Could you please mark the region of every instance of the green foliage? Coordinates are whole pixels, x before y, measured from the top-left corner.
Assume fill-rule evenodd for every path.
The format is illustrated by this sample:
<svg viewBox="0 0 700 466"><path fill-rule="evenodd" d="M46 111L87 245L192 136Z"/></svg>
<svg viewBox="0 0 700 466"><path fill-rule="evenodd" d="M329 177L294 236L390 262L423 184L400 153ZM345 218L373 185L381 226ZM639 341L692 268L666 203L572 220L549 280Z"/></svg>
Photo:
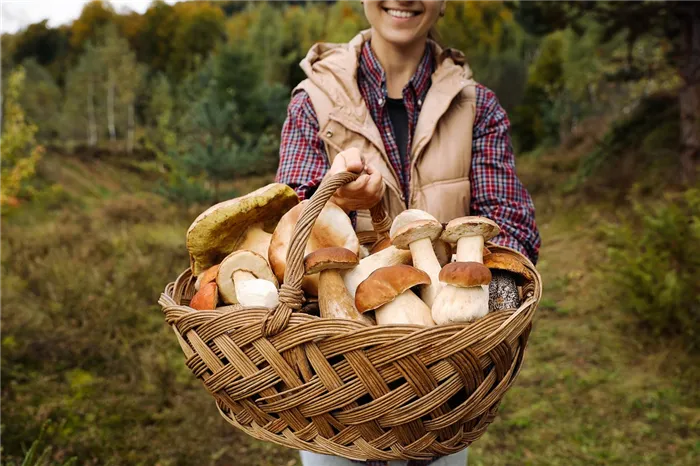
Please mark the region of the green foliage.
<svg viewBox="0 0 700 466"><path fill-rule="evenodd" d="M33 57L22 62L22 66L25 70L26 76L20 101L28 119L37 125L37 140L51 140L58 136L62 96L61 90L47 69L40 65Z"/></svg>
<svg viewBox="0 0 700 466"><path fill-rule="evenodd" d="M493 90L506 110L511 112L522 99L527 77L527 67L534 44L515 20L511 7L503 2L448 2L445 15L436 25L442 46L455 48L465 52L468 63L474 74L476 80Z"/></svg>
<svg viewBox="0 0 700 466"><path fill-rule="evenodd" d="M609 167L620 167L624 156L633 157L637 173L642 167L663 169L676 166L679 147L680 124L677 118L678 112L678 103L674 95L658 94L644 99L631 111L628 117L615 122L606 133L603 139L592 152L582 159L578 170L571 180L568 189L573 190L598 177L604 181Z"/></svg>
<svg viewBox="0 0 700 466"><path fill-rule="evenodd" d="M609 260L604 267L604 282L608 284L616 307L635 316L643 328L653 337L676 336L683 338L689 348L696 351L700 349L700 281L698 277L700 273L700 189L695 188L676 195L667 194L657 203L633 201L633 213L620 224L610 223L603 228Z"/></svg>
<svg viewBox="0 0 700 466"><path fill-rule="evenodd" d="M0 183L0 205L4 212L7 207L18 204L17 196L22 195L26 197L32 193L29 183L35 172L35 166L44 153L44 148L36 143L37 127L26 119L20 100L23 90L26 74L23 67L18 67L10 75L4 98L2 136L0 140L2 147L2 165Z"/></svg>

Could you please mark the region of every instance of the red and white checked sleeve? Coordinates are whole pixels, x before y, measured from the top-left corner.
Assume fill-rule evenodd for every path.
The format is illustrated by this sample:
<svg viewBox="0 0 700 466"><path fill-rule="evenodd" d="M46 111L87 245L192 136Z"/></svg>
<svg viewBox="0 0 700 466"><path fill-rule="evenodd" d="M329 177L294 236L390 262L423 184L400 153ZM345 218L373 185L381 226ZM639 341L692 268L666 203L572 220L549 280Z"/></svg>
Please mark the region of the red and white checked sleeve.
<svg viewBox="0 0 700 466"><path fill-rule="evenodd" d="M488 217L500 225L501 233L492 242L518 250L531 259L533 263L537 263L541 240L535 220L535 208L530 195L516 175L514 154L510 134L510 123L505 111L492 91L481 85L477 85L476 113L473 134L472 158L470 175L471 185L471 215L478 215Z"/></svg>

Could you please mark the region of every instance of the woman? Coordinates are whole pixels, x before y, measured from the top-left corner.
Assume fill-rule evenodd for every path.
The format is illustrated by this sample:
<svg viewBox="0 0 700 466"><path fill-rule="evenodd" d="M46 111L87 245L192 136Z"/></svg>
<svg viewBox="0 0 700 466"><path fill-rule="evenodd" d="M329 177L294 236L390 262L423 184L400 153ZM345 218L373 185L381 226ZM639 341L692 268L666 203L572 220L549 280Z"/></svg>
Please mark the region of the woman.
<svg viewBox="0 0 700 466"><path fill-rule="evenodd" d="M362 6L372 29L360 33L347 44L315 44L301 64L308 77L294 90L283 129L277 181L292 186L302 198L309 198L325 176L345 170L367 173L337 191L332 200L350 215L359 233L372 230L368 209L381 200L391 217L408 208L424 209L442 222L466 215L482 215L500 224L501 232L492 242L516 249L536 263L540 244L532 200L516 176L507 116L493 92L474 81L461 53L450 49L443 50L431 37L431 31L445 10L445 1L364 1ZM303 464L353 464L346 460L302 452ZM465 452L438 459L433 465L466 464ZM423 461L402 464L428 464Z"/></svg>

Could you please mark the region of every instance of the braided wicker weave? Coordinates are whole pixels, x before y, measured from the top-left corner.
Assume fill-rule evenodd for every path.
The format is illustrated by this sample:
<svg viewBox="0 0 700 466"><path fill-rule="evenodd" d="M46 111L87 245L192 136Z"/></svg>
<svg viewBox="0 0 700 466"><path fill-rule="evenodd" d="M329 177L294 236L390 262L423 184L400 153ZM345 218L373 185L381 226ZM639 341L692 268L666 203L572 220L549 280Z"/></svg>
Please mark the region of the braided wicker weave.
<svg viewBox="0 0 700 466"><path fill-rule="evenodd" d="M520 308L493 312L471 324L446 325L426 328L406 325L368 326L356 321L321 318L303 313L301 283L303 276L303 252L316 218L337 188L357 178L356 174L342 173L324 180L295 227L288 253L286 279L280 290L280 303L276 309L231 307L201 312L187 306L194 293L194 278L189 269L167 286L159 301L186 357L187 366L213 396L221 415L231 424L258 439L292 448L360 460L426 459L458 452L479 438L494 419L500 401L519 373L535 310L542 292L540 277L533 264L518 252L488 243L489 250L515 254L531 272L534 279L523 286L523 302ZM387 223L376 210L375 226L386 227Z"/></svg>

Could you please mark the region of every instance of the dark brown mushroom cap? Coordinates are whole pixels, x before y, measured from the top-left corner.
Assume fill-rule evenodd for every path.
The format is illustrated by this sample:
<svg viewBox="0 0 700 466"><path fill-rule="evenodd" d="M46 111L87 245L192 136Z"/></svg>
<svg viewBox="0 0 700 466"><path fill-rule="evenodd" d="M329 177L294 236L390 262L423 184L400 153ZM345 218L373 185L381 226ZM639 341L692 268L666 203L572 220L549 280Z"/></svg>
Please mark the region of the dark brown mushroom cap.
<svg viewBox="0 0 700 466"><path fill-rule="evenodd" d="M316 250L307 255L304 260L305 274L309 275L330 269L349 269L354 267L360 262L357 254L345 248L339 247L330 247Z"/></svg>
<svg viewBox="0 0 700 466"><path fill-rule="evenodd" d="M500 228L496 223L488 218L479 216L467 216L454 219L447 223L441 237L445 241L452 243L456 243L460 238L480 235L484 237L484 241L488 241L500 233Z"/></svg>
<svg viewBox="0 0 700 466"><path fill-rule="evenodd" d="M411 266L405 265L396 265L392 266L384 267L379 268L370 274L357 288L355 298L355 304L358 311L362 313L376 309L392 301L402 293L414 286L421 285L426 285L431 283L429 275L423 271Z"/></svg>
<svg viewBox="0 0 700 466"><path fill-rule="evenodd" d="M489 284L492 278L490 270L482 264L477 262L453 262L442 268L439 275L439 280L444 283L458 287L475 287Z"/></svg>
<svg viewBox="0 0 700 466"><path fill-rule="evenodd" d="M430 239L431 242L437 239L442 232L442 224L435 220L426 219L413 221L396 230L391 237L392 244L399 249L408 249L410 244L415 241L426 238Z"/></svg>
<svg viewBox="0 0 700 466"><path fill-rule="evenodd" d="M483 257L484 265L490 269L509 271L517 275L517 278L520 283L533 281L534 279L533 275L523 262L517 258L514 254L510 254L497 252L494 252Z"/></svg>

